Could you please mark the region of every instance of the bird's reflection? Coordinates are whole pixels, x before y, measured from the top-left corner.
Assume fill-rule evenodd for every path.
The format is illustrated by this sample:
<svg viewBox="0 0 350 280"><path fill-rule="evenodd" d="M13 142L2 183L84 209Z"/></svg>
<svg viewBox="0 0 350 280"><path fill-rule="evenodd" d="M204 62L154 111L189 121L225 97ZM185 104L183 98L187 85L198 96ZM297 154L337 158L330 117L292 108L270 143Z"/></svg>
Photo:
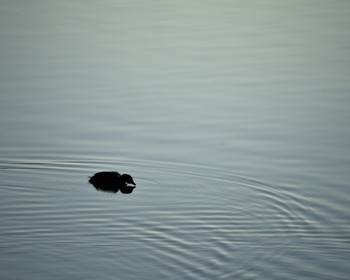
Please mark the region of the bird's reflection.
<svg viewBox="0 0 350 280"><path fill-rule="evenodd" d="M96 189L96 190L101 191L113 193L117 193L119 191L124 194L128 194L132 193L136 185L133 180L133 179L130 175L126 174L121 175L117 172L113 171L111 172L101 172L97 173L90 178L89 181Z"/></svg>
<svg viewBox="0 0 350 280"><path fill-rule="evenodd" d="M132 193L135 188L135 186L125 186L121 187L115 186L105 185L101 184L91 183L96 189L96 190L101 191L112 193L116 193L119 191L124 194L128 194Z"/></svg>

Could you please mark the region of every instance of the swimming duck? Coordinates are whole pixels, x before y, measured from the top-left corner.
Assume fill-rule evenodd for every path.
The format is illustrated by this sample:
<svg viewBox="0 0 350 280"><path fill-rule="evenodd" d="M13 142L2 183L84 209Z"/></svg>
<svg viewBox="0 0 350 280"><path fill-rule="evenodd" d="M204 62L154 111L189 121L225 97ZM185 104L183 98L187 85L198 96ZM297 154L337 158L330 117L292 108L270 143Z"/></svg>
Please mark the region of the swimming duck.
<svg viewBox="0 0 350 280"><path fill-rule="evenodd" d="M119 190L123 193L131 193L132 191L136 186L132 177L128 174L121 174L115 171L105 171L103 172L99 172L90 177L89 182L97 189L99 189L107 191L116 192Z"/></svg>

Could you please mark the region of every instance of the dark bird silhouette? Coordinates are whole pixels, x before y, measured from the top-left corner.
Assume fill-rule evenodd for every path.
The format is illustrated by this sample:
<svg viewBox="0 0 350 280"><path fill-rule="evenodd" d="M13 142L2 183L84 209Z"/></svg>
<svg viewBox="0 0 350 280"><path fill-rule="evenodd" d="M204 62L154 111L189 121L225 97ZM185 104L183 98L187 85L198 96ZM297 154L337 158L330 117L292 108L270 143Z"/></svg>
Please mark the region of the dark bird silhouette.
<svg viewBox="0 0 350 280"><path fill-rule="evenodd" d="M105 172L99 172L90 177L89 182L98 190L100 190L108 192L113 192L115 193L119 191L119 190L123 193L132 193L133 190L136 186L132 177L128 174L121 174L115 171L110 171L112 172L103 171Z"/></svg>

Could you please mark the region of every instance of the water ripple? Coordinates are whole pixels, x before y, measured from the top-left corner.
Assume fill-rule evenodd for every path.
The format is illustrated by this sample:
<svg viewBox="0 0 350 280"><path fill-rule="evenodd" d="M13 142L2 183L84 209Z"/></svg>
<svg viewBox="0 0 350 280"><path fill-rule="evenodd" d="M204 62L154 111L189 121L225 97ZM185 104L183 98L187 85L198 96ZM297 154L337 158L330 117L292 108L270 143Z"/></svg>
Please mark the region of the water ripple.
<svg viewBox="0 0 350 280"><path fill-rule="evenodd" d="M101 258L113 257L120 269L127 269L125 261L132 259L144 270L158 265L157 277L174 278L179 275L178 279L249 279L261 275L274 275L277 266L283 265L291 270L288 275L310 269L315 271L321 258L319 254L324 246L329 246L331 252L340 249L348 240L346 230L337 235L322 222L328 215L318 207L317 201L301 196L291 187L276 186L240 176L226 170L186 164L150 161L140 162L122 159L114 161L33 161L21 160L17 161L3 160L0 164L2 179L0 211L4 214L0 246L6 253L25 252L29 254L49 248L57 259L60 254L71 252L72 256L82 247L89 252L99 254ZM97 171L114 169L115 165L134 175L137 187L134 193L129 195L96 192L87 182L87 177ZM306 266L302 258L319 258ZM288 279L287 275L276 275L276 279L280 277Z"/></svg>

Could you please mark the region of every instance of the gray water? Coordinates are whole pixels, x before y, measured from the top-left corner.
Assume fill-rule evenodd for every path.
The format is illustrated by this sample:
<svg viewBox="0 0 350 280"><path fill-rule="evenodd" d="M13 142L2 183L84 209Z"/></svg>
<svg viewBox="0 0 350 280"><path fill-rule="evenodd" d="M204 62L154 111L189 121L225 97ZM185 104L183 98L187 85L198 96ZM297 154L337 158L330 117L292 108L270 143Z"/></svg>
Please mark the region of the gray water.
<svg viewBox="0 0 350 280"><path fill-rule="evenodd" d="M348 279L350 271L350 196L349 192L350 168L350 78L350 1L128 1L34 1L1 1L0 6L0 251L0 279L330 279ZM88 177L102 170L115 170L133 175L137 186L132 194L99 192L88 183Z"/></svg>

